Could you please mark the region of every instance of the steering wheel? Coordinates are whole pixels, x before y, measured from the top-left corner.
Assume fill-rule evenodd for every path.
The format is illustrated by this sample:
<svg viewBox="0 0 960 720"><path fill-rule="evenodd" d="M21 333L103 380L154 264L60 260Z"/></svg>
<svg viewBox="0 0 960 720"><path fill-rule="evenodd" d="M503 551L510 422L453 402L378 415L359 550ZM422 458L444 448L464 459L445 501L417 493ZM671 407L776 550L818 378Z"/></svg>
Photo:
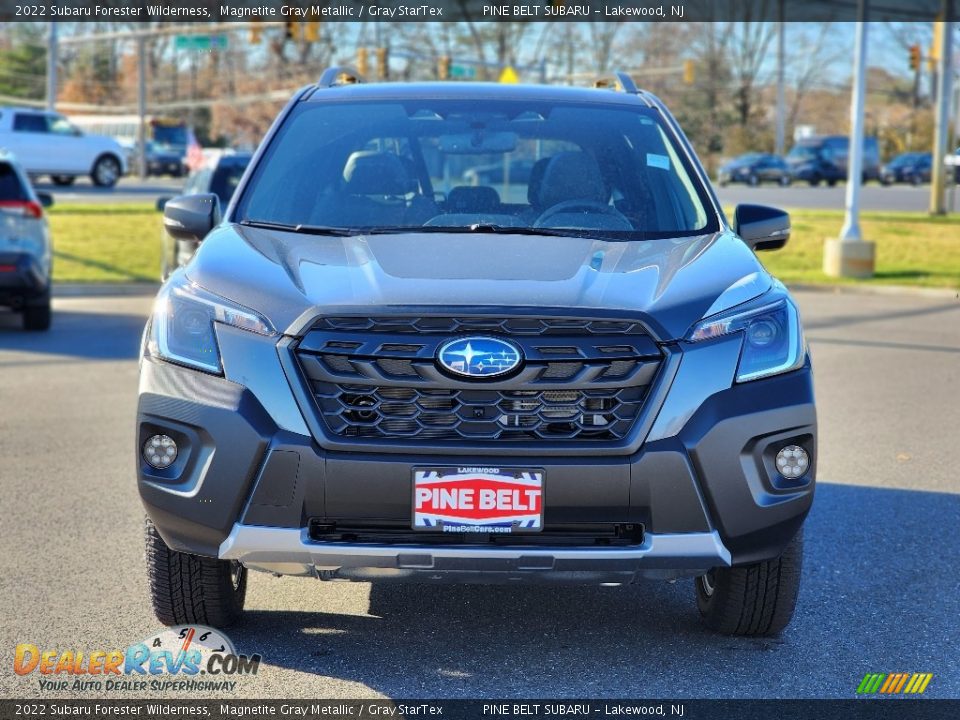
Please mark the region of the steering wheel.
<svg viewBox="0 0 960 720"><path fill-rule="evenodd" d="M543 212L534 222L534 227L545 227L548 220L552 217L561 213L584 212L600 213L606 215L612 215L619 218L623 218L622 214L614 207L606 203L600 201L583 198L563 201L552 206Z"/></svg>

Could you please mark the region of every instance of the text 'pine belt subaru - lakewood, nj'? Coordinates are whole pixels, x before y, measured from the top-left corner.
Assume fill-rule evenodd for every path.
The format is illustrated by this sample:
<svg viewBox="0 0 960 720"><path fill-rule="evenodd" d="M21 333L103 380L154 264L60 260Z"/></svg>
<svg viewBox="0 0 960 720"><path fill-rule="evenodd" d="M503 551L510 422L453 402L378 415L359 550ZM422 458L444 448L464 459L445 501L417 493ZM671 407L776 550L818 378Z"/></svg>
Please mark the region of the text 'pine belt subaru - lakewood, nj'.
<svg viewBox="0 0 960 720"><path fill-rule="evenodd" d="M785 628L793 613L800 580L803 523L815 493L816 423L810 361L794 301L756 260L754 250L781 248L789 236L789 217L776 209L741 204L729 225L700 164L667 108L622 74L606 90L460 83L366 85L334 68L289 101L258 150L223 215L214 194L176 198L165 204L165 229L180 240L203 241L195 257L163 285L144 336L137 429L138 485L147 510L147 556L154 609L162 622L228 625L241 615L249 569L332 580L629 583L642 578L695 577L698 608L709 627L735 635L773 634Z"/></svg>

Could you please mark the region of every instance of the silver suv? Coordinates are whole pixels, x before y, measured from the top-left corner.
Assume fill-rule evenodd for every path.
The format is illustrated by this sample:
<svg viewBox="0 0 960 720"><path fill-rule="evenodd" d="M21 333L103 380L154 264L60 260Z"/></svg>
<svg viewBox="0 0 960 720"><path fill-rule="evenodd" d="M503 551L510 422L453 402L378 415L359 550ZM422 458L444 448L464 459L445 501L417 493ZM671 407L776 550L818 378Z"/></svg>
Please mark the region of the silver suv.
<svg viewBox="0 0 960 720"><path fill-rule="evenodd" d="M291 99L258 150L224 213L212 193L171 199L165 206L165 229L178 239L202 242L196 256L163 285L144 337L136 439L138 486L147 511L147 558L154 611L164 623L230 624L241 617L249 569L329 580L630 583L645 578L695 577L698 608L709 626L730 634L759 635L780 632L793 615L800 579L803 525L815 492L816 423L811 368L796 306L785 288L765 271L753 251L782 248L791 229L785 212L742 204L728 222L691 147L662 103L620 74L615 90L458 83L366 85L336 68ZM499 167L497 176L462 184L467 169Z"/></svg>

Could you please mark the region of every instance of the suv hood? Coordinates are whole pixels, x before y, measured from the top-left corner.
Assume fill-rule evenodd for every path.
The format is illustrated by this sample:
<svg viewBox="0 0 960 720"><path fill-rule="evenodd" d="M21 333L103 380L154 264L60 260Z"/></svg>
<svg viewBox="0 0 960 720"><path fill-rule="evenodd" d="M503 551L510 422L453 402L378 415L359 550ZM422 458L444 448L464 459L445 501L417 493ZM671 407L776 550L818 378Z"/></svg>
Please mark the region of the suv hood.
<svg viewBox="0 0 960 720"><path fill-rule="evenodd" d="M661 340L682 338L694 323L705 315L762 294L772 282L750 249L731 231L689 238L620 242L568 237L461 233L442 233L325 237L223 224L209 235L186 270L188 278L210 291L263 314L281 331L296 335L311 318L324 313L353 313L388 314L401 308L421 312L447 312L459 307L494 309L505 312L549 309L565 314L600 312L642 318ZM716 301L730 287L737 286L732 302Z"/></svg>

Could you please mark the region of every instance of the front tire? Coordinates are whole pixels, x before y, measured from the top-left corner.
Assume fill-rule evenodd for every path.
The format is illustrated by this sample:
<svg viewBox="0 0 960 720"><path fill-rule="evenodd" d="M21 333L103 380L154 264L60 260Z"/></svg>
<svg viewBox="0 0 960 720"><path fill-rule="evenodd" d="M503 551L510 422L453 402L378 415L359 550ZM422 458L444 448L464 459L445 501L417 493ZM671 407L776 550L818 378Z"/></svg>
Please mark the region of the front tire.
<svg viewBox="0 0 960 720"><path fill-rule="evenodd" d="M160 622L168 626L198 623L218 628L227 628L236 623L242 615L247 584L247 570L234 561L226 561L174 551L165 544L149 517L145 524L146 557L151 598L155 615Z"/></svg>
<svg viewBox="0 0 960 720"><path fill-rule="evenodd" d="M111 155L104 155L97 159L91 171L91 179L96 186L101 187L112 188L119 180L121 173L121 166L119 160L115 157Z"/></svg>
<svg viewBox="0 0 960 720"><path fill-rule="evenodd" d="M784 630L793 617L800 584L803 549L803 534L800 530L779 558L738 567L715 569L706 575L698 577L695 582L698 608L705 624L712 629L725 634L744 636L773 636Z"/></svg>

